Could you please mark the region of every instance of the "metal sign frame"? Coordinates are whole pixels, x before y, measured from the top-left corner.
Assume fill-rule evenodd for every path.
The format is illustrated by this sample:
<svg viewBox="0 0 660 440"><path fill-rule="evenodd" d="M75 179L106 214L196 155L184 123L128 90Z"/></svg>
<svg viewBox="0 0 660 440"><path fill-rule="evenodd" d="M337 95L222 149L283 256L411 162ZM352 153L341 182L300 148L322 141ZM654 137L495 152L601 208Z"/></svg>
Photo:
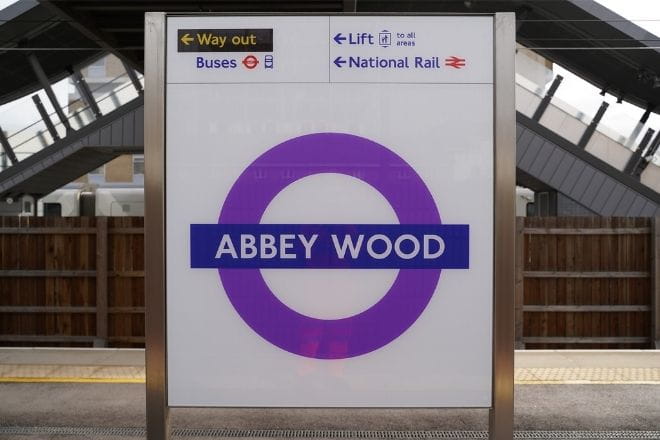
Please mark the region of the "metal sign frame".
<svg viewBox="0 0 660 440"><path fill-rule="evenodd" d="M148 439L169 439L169 408L167 399L166 304L165 167L166 55L167 16L207 16L220 15L253 16L302 15L327 16L419 15L432 16L460 16L476 14L237 14L168 14L160 12L147 12L145 19L145 192L146 358L146 410ZM491 440L510 440L513 436L514 312L515 176L515 13L478 14L493 17L494 83L494 149L493 288L492 405L489 409L489 432Z"/></svg>

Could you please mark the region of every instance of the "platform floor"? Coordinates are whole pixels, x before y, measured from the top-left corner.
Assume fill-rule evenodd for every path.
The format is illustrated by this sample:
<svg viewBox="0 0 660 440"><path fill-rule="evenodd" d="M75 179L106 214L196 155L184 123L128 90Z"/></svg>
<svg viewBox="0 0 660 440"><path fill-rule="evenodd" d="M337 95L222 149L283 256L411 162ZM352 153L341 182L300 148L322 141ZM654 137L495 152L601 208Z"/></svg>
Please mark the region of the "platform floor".
<svg viewBox="0 0 660 440"><path fill-rule="evenodd" d="M56 383L145 383L144 350L138 349L86 349L0 348L0 383L16 382L29 383L47 382ZM660 384L660 350L582 351L537 350L516 352L515 365L515 383L528 385L551 384Z"/></svg>
<svg viewBox="0 0 660 440"><path fill-rule="evenodd" d="M144 438L145 414L144 351L138 350L0 349L0 439L77 439L86 438L111 439ZM515 425L516 439L660 439L660 351L526 351L516 353ZM436 438L449 439L486 438L487 410L475 409L203 409L176 408L171 410L171 424L176 438Z"/></svg>

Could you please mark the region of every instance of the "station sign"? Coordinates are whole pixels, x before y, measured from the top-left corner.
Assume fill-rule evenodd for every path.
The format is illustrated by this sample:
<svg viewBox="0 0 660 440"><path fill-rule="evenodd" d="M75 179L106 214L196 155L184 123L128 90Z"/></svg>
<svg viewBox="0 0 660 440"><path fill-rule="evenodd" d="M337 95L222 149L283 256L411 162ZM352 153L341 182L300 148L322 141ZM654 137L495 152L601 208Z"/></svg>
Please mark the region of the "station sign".
<svg viewBox="0 0 660 440"><path fill-rule="evenodd" d="M490 407L492 395L494 196L494 17L481 16L167 16L165 114L167 397L169 406Z"/></svg>

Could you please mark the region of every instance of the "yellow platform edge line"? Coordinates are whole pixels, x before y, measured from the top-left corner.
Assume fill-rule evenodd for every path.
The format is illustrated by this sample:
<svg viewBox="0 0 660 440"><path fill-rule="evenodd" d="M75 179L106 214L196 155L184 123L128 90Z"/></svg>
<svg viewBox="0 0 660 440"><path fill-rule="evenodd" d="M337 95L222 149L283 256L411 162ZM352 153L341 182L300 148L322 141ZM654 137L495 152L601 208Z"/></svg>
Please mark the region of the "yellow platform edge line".
<svg viewBox="0 0 660 440"><path fill-rule="evenodd" d="M517 385L590 385L660 385L660 381L648 380L559 380L555 381L543 380L517 380L513 383Z"/></svg>
<svg viewBox="0 0 660 440"><path fill-rule="evenodd" d="M111 378L75 377L0 377L0 383L96 383L119 384L145 384L145 378L131 378L127 377ZM558 380L554 381L544 380L517 380L513 383L517 385L616 385L660 385L660 381L648 380L575 380Z"/></svg>

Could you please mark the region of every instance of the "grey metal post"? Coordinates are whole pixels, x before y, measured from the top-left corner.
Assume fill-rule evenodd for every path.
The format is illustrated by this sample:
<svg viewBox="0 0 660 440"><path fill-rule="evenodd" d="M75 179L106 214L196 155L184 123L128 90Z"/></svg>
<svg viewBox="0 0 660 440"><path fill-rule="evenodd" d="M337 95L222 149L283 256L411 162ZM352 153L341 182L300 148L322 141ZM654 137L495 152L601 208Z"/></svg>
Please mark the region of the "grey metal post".
<svg viewBox="0 0 660 440"><path fill-rule="evenodd" d="M18 160L4 132L0 126L0 143L4 152L3 160L6 162L6 158L8 158L12 165L18 162Z"/></svg>
<svg viewBox="0 0 660 440"><path fill-rule="evenodd" d="M94 347L103 347L107 346L108 332L108 217L97 217L96 220L96 338L94 342Z"/></svg>
<svg viewBox="0 0 660 440"><path fill-rule="evenodd" d="M647 122L649 117L650 117L651 113L655 107L654 105L650 104L648 104L646 109L639 122L643 124L644 124Z"/></svg>
<svg viewBox="0 0 660 440"><path fill-rule="evenodd" d="M489 440L511 440L513 436L514 382L514 344L515 332L514 328L515 254L515 156L516 134L515 97L515 13L496 13L494 19L494 115L495 119L494 128L494 227L493 324L492 405L489 415Z"/></svg>
<svg viewBox="0 0 660 440"><path fill-rule="evenodd" d="M110 99L115 106L115 108L119 108L122 105L117 96L115 92L111 92L110 97Z"/></svg>
<svg viewBox="0 0 660 440"><path fill-rule="evenodd" d="M165 82L166 18L164 13L148 12L145 17L145 82L147 86L145 94L145 249L146 333L146 427L148 440L169 440L169 410L167 398L166 307L165 260L165 206L164 202L165 162Z"/></svg>
<svg viewBox="0 0 660 440"><path fill-rule="evenodd" d="M563 80L563 78L561 75L557 75L553 81L551 85L546 94L540 103L532 117L533 121L539 121L549 105L553 96Z"/></svg>
<svg viewBox="0 0 660 440"><path fill-rule="evenodd" d="M34 53L29 53L28 59L37 78L40 84L46 93L59 118L67 131L71 131L72 129L52 89L49 81L42 67Z"/></svg>
<svg viewBox="0 0 660 440"><path fill-rule="evenodd" d="M660 131L655 137L646 150L641 158L636 162L635 166L631 172L632 177L639 179L642 173L646 168L653 157L657 151L660 144Z"/></svg>
<svg viewBox="0 0 660 440"><path fill-rule="evenodd" d="M43 130L39 130L36 135L40 142L43 148L48 146L48 143L44 135L44 134Z"/></svg>
<svg viewBox="0 0 660 440"><path fill-rule="evenodd" d="M652 337L652 346L656 349L660 349L660 217L656 217L652 219L651 237L652 251L652 272L653 276L652 281L652 321L653 319L652 325L653 329L651 337Z"/></svg>
<svg viewBox="0 0 660 440"><path fill-rule="evenodd" d="M589 125L585 130L580 139L577 145L581 148L585 148L593 135L605 112L610 105L606 102L602 102L596 114Z"/></svg>
<svg viewBox="0 0 660 440"><path fill-rule="evenodd" d="M628 140L626 144L627 147L630 147L634 142L637 137L642 130L648 119L654 107L649 104L647 108L637 124L631 133Z"/></svg>
<svg viewBox="0 0 660 440"><path fill-rule="evenodd" d="M86 81L78 69L74 70L72 75L74 80L74 84L78 92L83 100L92 111L97 119L101 117L102 113L98 105L95 100L91 91Z"/></svg>
<svg viewBox="0 0 660 440"><path fill-rule="evenodd" d="M645 165L644 163L643 166L642 170L647 166L648 162L650 162L653 158L658 150L658 148L660 145L660 136L656 136L656 138L654 142L649 146L644 154L644 158L648 160L647 161Z"/></svg>
<svg viewBox="0 0 660 440"><path fill-rule="evenodd" d="M73 119L75 120L79 127L81 127L84 125L85 125L80 115L80 111L76 111L73 115Z"/></svg>
<svg viewBox="0 0 660 440"><path fill-rule="evenodd" d="M46 127L54 140L59 140L60 138L54 125L43 105L39 96L36 94L32 96L32 99Z"/></svg>
<svg viewBox="0 0 660 440"><path fill-rule="evenodd" d="M632 175L642 157L642 156L654 133L653 129L649 128L642 139L640 143L631 156L628 161L624 168L623 172L627 174Z"/></svg>
<svg viewBox="0 0 660 440"><path fill-rule="evenodd" d="M135 72L126 62L122 60L122 63L125 70L134 87L135 88L139 95L143 94L143 89L138 77L137 76Z"/></svg>

